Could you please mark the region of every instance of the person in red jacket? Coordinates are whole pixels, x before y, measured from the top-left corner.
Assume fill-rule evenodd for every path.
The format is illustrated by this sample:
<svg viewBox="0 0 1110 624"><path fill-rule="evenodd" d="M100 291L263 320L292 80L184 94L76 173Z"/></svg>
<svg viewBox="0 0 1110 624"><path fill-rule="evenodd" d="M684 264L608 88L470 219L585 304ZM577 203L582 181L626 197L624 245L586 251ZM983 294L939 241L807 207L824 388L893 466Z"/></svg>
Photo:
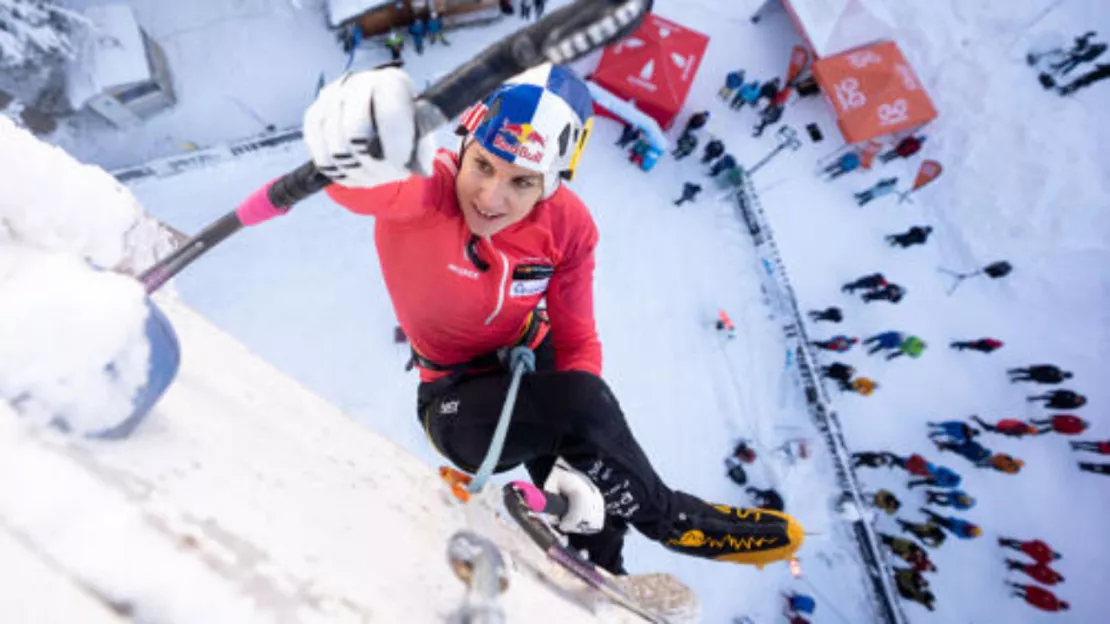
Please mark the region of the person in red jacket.
<svg viewBox="0 0 1110 624"><path fill-rule="evenodd" d="M1110 455L1110 440L1105 440L1101 441L1071 441L1070 443L1072 450L1088 451L1104 455Z"/></svg>
<svg viewBox="0 0 1110 624"><path fill-rule="evenodd" d="M571 506L557 523L576 547L609 571L623 572L621 550L628 525L675 552L714 560L758 564L791 557L804 538L804 530L786 514L713 505L666 485L636 440L614 394L602 377L602 353L594 316L593 284L598 230L584 202L566 186L585 147L592 118L592 99L584 82L566 67L545 63L510 79L459 117L459 149L436 149L434 133L417 137L416 93L410 78L396 66L348 73L322 89L304 116L303 138L316 169L334 183L325 190L331 199L355 213L374 217L374 238L381 270L398 320L409 340L421 383L417 389L417 417L436 450L465 472L475 473L485 459L515 371L523 370L508 432L495 467L498 473L523 465L535 484L565 494ZM255 223L282 214L268 199L271 181L237 209Z"/></svg>
<svg viewBox="0 0 1110 624"><path fill-rule="evenodd" d="M1023 572L1035 580L1044 585L1052 586L1062 582L1065 580L1063 576L1054 570L1045 563L1027 563L1007 558L1005 561L1008 570L1018 570Z"/></svg>
<svg viewBox="0 0 1110 624"><path fill-rule="evenodd" d="M968 349L979 351L985 353L990 353L1005 345L997 339L987 337L969 341L955 341L950 344L951 348L961 351Z"/></svg>
<svg viewBox="0 0 1110 624"><path fill-rule="evenodd" d="M1039 563L1046 563L1055 560L1059 560L1062 556L1053 550L1044 542L1038 539L1023 541L1011 538L1001 537L997 540L1000 546L1010 548L1021 551Z"/></svg>
<svg viewBox="0 0 1110 624"><path fill-rule="evenodd" d="M1039 609L1050 612L1066 611L1071 607L1068 603L1059 599L1051 592L1035 585L1021 584L1010 582L1006 583L1014 589L1011 595L1024 598L1027 603Z"/></svg>
<svg viewBox="0 0 1110 624"><path fill-rule="evenodd" d="M903 139L891 150L879 155L879 160L884 164L898 158L906 159L911 157L919 151L927 137L910 136Z"/></svg>
<svg viewBox="0 0 1110 624"><path fill-rule="evenodd" d="M1029 435L1036 435L1042 432L1037 427L1016 419L1004 419L993 425L983 421L975 414L970 418L984 428L984 430L998 433L1006 436L1019 438Z"/></svg>
<svg viewBox="0 0 1110 624"><path fill-rule="evenodd" d="M1046 419L1032 419L1031 422L1039 427L1036 433L1041 434L1053 431L1063 435L1077 435L1085 431L1088 427L1088 423L1084 420L1074 415L1064 414L1059 414Z"/></svg>

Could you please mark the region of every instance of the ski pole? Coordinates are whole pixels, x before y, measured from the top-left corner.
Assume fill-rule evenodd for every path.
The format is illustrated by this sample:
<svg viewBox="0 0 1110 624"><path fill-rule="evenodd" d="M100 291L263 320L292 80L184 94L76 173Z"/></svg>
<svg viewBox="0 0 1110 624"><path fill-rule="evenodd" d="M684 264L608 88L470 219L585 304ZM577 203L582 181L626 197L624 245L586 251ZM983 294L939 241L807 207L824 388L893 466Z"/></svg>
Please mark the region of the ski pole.
<svg viewBox="0 0 1110 624"><path fill-rule="evenodd" d="M416 171L415 146L420 137L427 135L463 112L467 107L494 92L499 85L516 74L546 62L565 65L634 32L651 9L654 0L578 0L572 4L551 13L539 21L495 43L421 93L415 101L416 140L409 168ZM251 219L246 211L247 201L238 208L215 221L164 259L142 273L139 278L148 293L153 292L196 259L246 225L257 223L262 219ZM265 191L265 201L280 214L286 214L292 206L329 186L332 182L309 161L274 181ZM379 137L375 135L368 138L371 157L380 158L382 154Z"/></svg>

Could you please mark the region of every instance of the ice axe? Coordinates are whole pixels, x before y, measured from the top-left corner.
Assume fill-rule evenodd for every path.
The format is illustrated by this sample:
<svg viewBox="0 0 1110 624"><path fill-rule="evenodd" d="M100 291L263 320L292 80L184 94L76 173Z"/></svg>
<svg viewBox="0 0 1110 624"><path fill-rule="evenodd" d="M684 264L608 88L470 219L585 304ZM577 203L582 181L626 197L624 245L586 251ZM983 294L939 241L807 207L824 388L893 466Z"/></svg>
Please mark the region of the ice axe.
<svg viewBox="0 0 1110 624"><path fill-rule="evenodd" d="M435 83L417 97L415 118L417 138L429 134L496 90L504 81L521 72L546 62L564 64L578 59L635 31L652 7L653 0L579 0L546 16L541 20L495 43ZM273 183L251 195L234 210L214 221L170 255L142 273L140 279L150 294L202 255L247 225L256 225L273 216L286 214L295 204L328 187L332 182L309 161L277 179ZM381 146L378 136L368 137L371 156L381 157ZM410 161L411 169L416 170L415 162Z"/></svg>

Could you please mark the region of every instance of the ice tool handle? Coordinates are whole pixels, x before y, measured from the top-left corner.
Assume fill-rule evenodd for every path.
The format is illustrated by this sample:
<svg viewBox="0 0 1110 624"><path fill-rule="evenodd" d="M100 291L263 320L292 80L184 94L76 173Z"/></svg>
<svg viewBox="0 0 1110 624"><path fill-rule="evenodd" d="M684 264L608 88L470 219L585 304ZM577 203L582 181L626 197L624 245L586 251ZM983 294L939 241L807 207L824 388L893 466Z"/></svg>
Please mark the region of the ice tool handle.
<svg viewBox="0 0 1110 624"><path fill-rule="evenodd" d="M417 98L415 116L416 133L418 138L431 133L465 111L467 107L493 93L504 81L519 73L548 61L558 64L571 62L633 32L651 9L654 0L580 0L551 13L539 21L492 45L468 62L434 84ZM311 160L278 179L269 189L269 199L275 207L287 208L331 185L331 180L317 170ZM375 135L370 138L369 150L372 157L382 158L380 139ZM408 164L410 170L421 173L417 164L414 152Z"/></svg>

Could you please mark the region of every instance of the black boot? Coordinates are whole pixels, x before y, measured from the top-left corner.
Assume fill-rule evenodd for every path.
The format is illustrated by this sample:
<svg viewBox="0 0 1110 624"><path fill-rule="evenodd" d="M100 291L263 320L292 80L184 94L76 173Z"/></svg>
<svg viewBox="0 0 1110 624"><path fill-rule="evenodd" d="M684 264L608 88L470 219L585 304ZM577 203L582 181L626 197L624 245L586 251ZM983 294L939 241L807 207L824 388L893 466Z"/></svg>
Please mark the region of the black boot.
<svg viewBox="0 0 1110 624"><path fill-rule="evenodd" d="M669 549L688 555L721 561L750 564L760 567L768 563L790 559L804 541L804 532L801 526L788 515L773 511L736 508L722 505L712 505L677 490L674 494L675 505L679 508L671 532L673 536L660 541Z"/></svg>

